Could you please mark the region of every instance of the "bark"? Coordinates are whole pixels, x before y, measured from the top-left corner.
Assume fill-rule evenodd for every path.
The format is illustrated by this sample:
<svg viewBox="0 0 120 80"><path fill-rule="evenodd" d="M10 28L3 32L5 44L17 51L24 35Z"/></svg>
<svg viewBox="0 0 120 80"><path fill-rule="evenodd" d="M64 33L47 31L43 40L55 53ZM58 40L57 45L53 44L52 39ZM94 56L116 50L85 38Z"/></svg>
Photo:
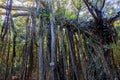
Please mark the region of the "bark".
<svg viewBox="0 0 120 80"><path fill-rule="evenodd" d="M44 55L43 42L43 35L42 34L44 33L41 33L40 38L40 45L39 58L39 80L44 80Z"/></svg>
<svg viewBox="0 0 120 80"><path fill-rule="evenodd" d="M51 80L55 80L55 75L54 77L55 74L54 72L55 66L56 61L55 63L55 55L56 57L55 53L56 55L55 51L56 53L55 49L56 51L56 45L55 47L56 42L56 38L55 29L55 23L54 10L53 11L54 7L53 4L53 0L51 0L50 3L51 15L53 16L50 18L51 32L51 60L50 64L52 72L51 70Z"/></svg>
<svg viewBox="0 0 120 80"><path fill-rule="evenodd" d="M8 50L6 58L7 59L6 62L6 69L5 80L7 80L9 73L8 69L9 71L9 63L10 51L10 42L11 40L9 38L8 45Z"/></svg>
<svg viewBox="0 0 120 80"><path fill-rule="evenodd" d="M64 71L64 74L65 80L67 79L66 70L67 70L67 66L66 63L67 65L66 60L66 56L64 44L64 43L63 30L60 30L60 34L61 44L62 53L63 61L64 69L63 67Z"/></svg>
<svg viewBox="0 0 120 80"><path fill-rule="evenodd" d="M23 52L22 56L23 60L22 58L22 63L21 76L21 80L26 80L27 72L27 67L29 55L30 51L29 52L30 48L29 50L29 45L27 41L29 41L30 35L30 26L29 22L30 18L28 16L26 23L26 34L25 38L26 36L25 43L25 44L23 48Z"/></svg>
<svg viewBox="0 0 120 80"><path fill-rule="evenodd" d="M80 73L82 77L82 80L85 80L86 76L85 71L86 67L84 63L83 65L83 61L85 63L83 56L84 53L83 52L82 47L79 47L83 45L79 42L82 42L76 38L78 37L77 34L75 34L75 39L77 52L78 54L75 56L78 58L77 63L79 67L79 69L82 71ZM81 58L81 56L82 56L82 57Z"/></svg>
<svg viewBox="0 0 120 80"><path fill-rule="evenodd" d="M28 73L27 80L32 80L32 75L34 62L33 59L34 59L33 48L34 47L33 44L33 38L30 43L30 47L29 50L30 48L29 52L30 50L29 57L29 63L28 66L29 64L28 70L28 72L27 75Z"/></svg>
<svg viewBox="0 0 120 80"><path fill-rule="evenodd" d="M44 47L43 42L44 44L43 40L44 42L43 35L43 25L44 27L41 16L39 19L39 25L40 29L39 27L40 31L39 29L40 33L40 45L39 49L40 47L39 51L40 49L39 54L39 80L45 80L44 75L45 77L44 72Z"/></svg>
<svg viewBox="0 0 120 80"><path fill-rule="evenodd" d="M14 6L13 4L12 9L13 10L19 10L28 11L28 8L27 7L19 6ZM4 5L0 4L0 8L5 9L7 7ZM31 8L35 9L32 7L31 7Z"/></svg>
<svg viewBox="0 0 120 80"><path fill-rule="evenodd" d="M55 40L56 42L55 37L55 32L54 27L55 27L53 22L51 20L51 61L50 65L52 68L53 73L52 71L52 77L54 77L54 73L55 61ZM54 79L53 78L53 80L54 80Z"/></svg>
<svg viewBox="0 0 120 80"><path fill-rule="evenodd" d="M70 52L70 56L72 63L72 69L74 70L77 80L81 80L80 75L80 73L77 66L76 65L76 59L74 54L75 54L74 46L73 43L74 43L73 40L73 35L71 33L71 31L70 33L67 29L66 32L68 37L68 41Z"/></svg>

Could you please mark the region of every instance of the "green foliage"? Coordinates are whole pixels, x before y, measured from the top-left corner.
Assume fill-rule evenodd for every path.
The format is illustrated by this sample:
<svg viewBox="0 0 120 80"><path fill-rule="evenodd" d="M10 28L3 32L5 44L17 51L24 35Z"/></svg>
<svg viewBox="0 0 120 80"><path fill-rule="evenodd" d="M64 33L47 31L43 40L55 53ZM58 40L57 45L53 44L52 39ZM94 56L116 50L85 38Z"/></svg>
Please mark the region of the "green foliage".
<svg viewBox="0 0 120 80"><path fill-rule="evenodd" d="M65 13L66 17L66 18L71 19L75 19L76 17L76 15L75 14L70 12L71 11L66 11L66 15Z"/></svg>
<svg viewBox="0 0 120 80"><path fill-rule="evenodd" d="M41 8L39 9L39 13L42 17L46 18L50 18L50 11L47 7L46 9Z"/></svg>
<svg viewBox="0 0 120 80"><path fill-rule="evenodd" d="M59 17L59 20L63 19L65 16L65 9L61 7L62 8L57 9L55 13L56 18L58 19Z"/></svg>
<svg viewBox="0 0 120 80"><path fill-rule="evenodd" d="M118 21L115 21L114 25L117 27L118 25L120 28L120 20L116 20Z"/></svg>
<svg viewBox="0 0 120 80"><path fill-rule="evenodd" d="M76 10L82 9L80 8L82 7L84 3L80 0L72 0L73 6Z"/></svg>

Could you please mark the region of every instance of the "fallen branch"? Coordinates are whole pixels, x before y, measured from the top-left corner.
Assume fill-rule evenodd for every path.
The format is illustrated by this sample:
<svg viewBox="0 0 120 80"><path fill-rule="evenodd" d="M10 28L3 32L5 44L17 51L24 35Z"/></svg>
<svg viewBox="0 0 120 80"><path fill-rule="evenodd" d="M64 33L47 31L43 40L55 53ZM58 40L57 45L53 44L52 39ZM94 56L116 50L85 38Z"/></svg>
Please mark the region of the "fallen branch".
<svg viewBox="0 0 120 80"><path fill-rule="evenodd" d="M30 14L28 12L23 12L19 13L15 13L11 15L14 17L25 16L27 16ZM0 12L0 15L6 15L6 12Z"/></svg>
<svg viewBox="0 0 120 80"><path fill-rule="evenodd" d="M13 17L25 16L28 16L30 14L26 12L24 13L19 13L13 14Z"/></svg>

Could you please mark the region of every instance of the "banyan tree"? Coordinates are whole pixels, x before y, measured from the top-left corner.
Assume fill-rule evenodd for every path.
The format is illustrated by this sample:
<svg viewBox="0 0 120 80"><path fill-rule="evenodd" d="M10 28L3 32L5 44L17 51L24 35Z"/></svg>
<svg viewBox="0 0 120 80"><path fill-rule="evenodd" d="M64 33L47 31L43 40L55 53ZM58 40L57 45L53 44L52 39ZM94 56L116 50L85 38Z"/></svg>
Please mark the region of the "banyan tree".
<svg viewBox="0 0 120 80"><path fill-rule="evenodd" d="M117 61L119 63L116 63L115 57L116 55L115 49L110 46L119 46L119 38L118 33L116 29L115 23L116 21L120 22L120 12L117 8L117 11L110 6L116 6L120 7L119 0L80 0L18 0L22 3L29 1L30 6L22 6L14 5L17 0L8 0L4 0L5 4L0 4L1 25L0 26L0 80L120 80L120 60Z"/></svg>

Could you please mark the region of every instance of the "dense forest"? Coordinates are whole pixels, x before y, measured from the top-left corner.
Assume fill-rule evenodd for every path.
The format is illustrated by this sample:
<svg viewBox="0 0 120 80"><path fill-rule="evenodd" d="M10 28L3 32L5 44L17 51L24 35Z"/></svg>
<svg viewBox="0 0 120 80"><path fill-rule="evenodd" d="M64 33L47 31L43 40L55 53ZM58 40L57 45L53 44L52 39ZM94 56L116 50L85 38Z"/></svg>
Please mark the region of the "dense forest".
<svg viewBox="0 0 120 80"><path fill-rule="evenodd" d="M0 80L120 80L120 0L0 0Z"/></svg>

